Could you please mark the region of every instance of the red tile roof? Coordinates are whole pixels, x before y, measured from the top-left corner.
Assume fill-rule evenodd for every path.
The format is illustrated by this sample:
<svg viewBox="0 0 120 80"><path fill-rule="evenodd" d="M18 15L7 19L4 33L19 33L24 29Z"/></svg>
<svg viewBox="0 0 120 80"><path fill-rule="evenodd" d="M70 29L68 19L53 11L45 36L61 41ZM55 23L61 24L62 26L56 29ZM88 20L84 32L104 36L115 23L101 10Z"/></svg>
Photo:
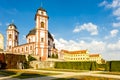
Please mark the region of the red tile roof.
<svg viewBox="0 0 120 80"><path fill-rule="evenodd" d="M72 54L86 54L87 50L82 50L74 51L62 50L60 51L65 53Z"/></svg>
<svg viewBox="0 0 120 80"><path fill-rule="evenodd" d="M90 54L89 57L99 57L101 55L97 54Z"/></svg>

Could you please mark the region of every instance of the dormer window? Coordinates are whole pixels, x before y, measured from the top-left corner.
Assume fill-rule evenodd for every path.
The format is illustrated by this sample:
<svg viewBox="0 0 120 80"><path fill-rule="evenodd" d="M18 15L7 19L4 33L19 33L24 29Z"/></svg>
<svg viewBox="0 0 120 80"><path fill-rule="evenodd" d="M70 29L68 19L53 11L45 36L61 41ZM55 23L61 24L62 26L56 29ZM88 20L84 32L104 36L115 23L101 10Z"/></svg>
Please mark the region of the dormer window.
<svg viewBox="0 0 120 80"><path fill-rule="evenodd" d="M41 28L44 28L44 22L41 22Z"/></svg>

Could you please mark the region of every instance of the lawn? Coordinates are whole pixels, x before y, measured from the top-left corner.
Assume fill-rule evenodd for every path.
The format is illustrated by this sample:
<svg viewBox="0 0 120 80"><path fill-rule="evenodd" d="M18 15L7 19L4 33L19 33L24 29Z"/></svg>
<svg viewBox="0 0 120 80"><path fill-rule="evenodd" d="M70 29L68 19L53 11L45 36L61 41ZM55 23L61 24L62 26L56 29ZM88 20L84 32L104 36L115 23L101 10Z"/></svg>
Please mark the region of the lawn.
<svg viewBox="0 0 120 80"><path fill-rule="evenodd" d="M79 70L67 69L53 69L55 68L51 69L52 68L48 69L37 69L40 70L45 70L50 71L54 71L67 72L85 72L89 70Z"/></svg>
<svg viewBox="0 0 120 80"><path fill-rule="evenodd" d="M16 70L12 69L14 70L10 69L12 70L0 70L0 75L5 76L11 76L13 77L11 78L17 78L22 79L29 78L42 77L52 75L56 75L60 73L53 73L41 72L37 72L37 73L33 71L28 71L20 70ZM13 76L12 75L15 75Z"/></svg>

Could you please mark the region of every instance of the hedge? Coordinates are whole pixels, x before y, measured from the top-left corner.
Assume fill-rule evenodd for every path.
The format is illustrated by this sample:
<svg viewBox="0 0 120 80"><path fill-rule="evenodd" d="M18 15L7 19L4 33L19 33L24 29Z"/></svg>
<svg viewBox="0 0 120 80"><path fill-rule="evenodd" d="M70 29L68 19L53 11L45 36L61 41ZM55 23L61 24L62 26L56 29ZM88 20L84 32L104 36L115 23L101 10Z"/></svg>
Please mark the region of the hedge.
<svg viewBox="0 0 120 80"><path fill-rule="evenodd" d="M95 62L55 62L55 66L54 67L58 69L70 69L83 70L102 70L114 72L120 72L120 61L107 61L106 64L98 64Z"/></svg>
<svg viewBox="0 0 120 80"><path fill-rule="evenodd" d="M120 61L108 61L106 64L105 70L108 71L116 72L120 72Z"/></svg>
<svg viewBox="0 0 120 80"><path fill-rule="evenodd" d="M70 69L83 70L96 70L97 66L96 67L97 63L95 62L55 62L55 66L54 67L58 69Z"/></svg>

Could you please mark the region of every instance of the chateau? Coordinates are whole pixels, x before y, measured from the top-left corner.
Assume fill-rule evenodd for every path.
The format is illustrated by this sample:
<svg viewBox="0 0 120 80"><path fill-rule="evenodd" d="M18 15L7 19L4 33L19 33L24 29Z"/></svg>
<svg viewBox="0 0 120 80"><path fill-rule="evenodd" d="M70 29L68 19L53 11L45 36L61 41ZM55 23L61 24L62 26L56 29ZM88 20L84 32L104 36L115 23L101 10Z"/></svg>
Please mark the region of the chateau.
<svg viewBox="0 0 120 80"><path fill-rule="evenodd" d="M36 23L35 27L33 27L26 36L26 39L27 43L20 45L19 44L19 38L18 40L19 34L19 30L18 30L16 25L13 23L9 24L7 30L7 35L6 39L7 37L6 44L6 52L9 53L25 55L31 55L37 57L38 64L39 62L40 61L49 61L53 55L54 53L54 55L58 55L58 59L55 60L58 61L96 61L98 63L102 63L102 59L103 60L100 54L89 54L88 50L71 51L66 50L62 50L58 52L56 48L55 47L54 39L53 38L51 34L48 30L48 20L49 18L47 14L46 10L41 7L39 8L38 8L36 13L35 16L35 23ZM4 41L4 37L0 34L0 50L4 50L4 44L3 46ZM36 63L35 64L36 66Z"/></svg>
<svg viewBox="0 0 120 80"><path fill-rule="evenodd" d="M102 58L100 54L89 54L89 51L87 50L71 51L65 50L61 50L60 54L61 52L61 59L65 60L66 61L94 61L100 64L101 64L103 59Z"/></svg>
<svg viewBox="0 0 120 80"><path fill-rule="evenodd" d="M39 59L41 61L47 60L47 58L51 56L56 51L53 37L52 36L48 30L48 18L49 18L47 14L46 10L41 7L38 9L37 10L37 11L35 15L35 20L36 24L35 26L37 27L35 27L31 30L29 32L26 36L27 43L25 44L20 45L18 44L19 42L18 35L19 37L19 32L15 24L13 24L13 23L8 26L7 31L7 43L6 50L9 52L17 54L29 54L37 56L39 56L38 60Z"/></svg>

